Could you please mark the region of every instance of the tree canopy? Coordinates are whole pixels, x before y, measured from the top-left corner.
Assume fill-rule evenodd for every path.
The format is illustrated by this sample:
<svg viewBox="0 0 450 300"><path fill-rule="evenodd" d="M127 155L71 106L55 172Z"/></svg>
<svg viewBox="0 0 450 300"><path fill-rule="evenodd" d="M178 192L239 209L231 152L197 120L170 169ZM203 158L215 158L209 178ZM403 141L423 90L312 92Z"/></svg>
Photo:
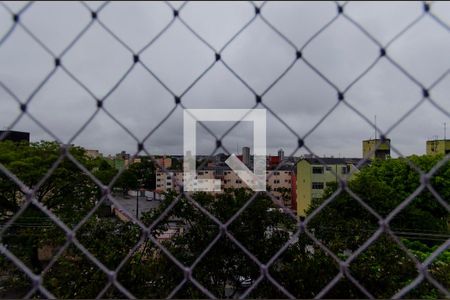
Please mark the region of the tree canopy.
<svg viewBox="0 0 450 300"><path fill-rule="evenodd" d="M296 298L314 298L340 272L340 266L326 251L304 233L295 238L298 222L280 210L265 193L255 194L247 189L235 189L220 194L194 193L188 197L169 191L158 208L144 213L141 221L147 226L153 225L151 235L182 265L193 268L192 277L215 296L222 298L235 298L244 294L262 275L260 266L271 262L267 273ZM99 295L105 298L124 298L123 294L112 286L105 289L109 278L73 244L65 245L66 237L63 231L39 209L31 204L2 236L1 243L17 256L36 274L43 273L43 285L58 298L93 298ZM135 296L141 298L165 298L184 280L184 273L137 225L94 212L76 232L76 238L90 253L109 269L114 270L121 266L116 279ZM0 146L0 163L30 187L37 185L50 168L55 171L39 186L35 198L68 225L75 227L98 202L102 195L98 186L68 158L58 161L61 151L58 144L46 142L26 144L2 142ZM342 260L348 259L379 227L376 219L352 197L344 191L307 223L308 230L326 247ZM388 234L383 234L349 264L349 273L376 298L390 298L418 275L416 267L411 259ZM390 227L410 253L420 261L427 259L448 237L448 211L425 189L391 221ZM420 176L404 159L391 159L384 161L376 161L364 168L349 184L350 189L383 217L387 215L421 185ZM23 297L31 287L30 280L2 254L0 258L0 297ZM2 173L0 179L0 198L2 222L6 221L24 205L25 198L17 185ZM125 190L138 187L139 181L151 189L154 170L152 162L144 160L124 171L115 186ZM80 147L72 147L69 153L104 184L109 184L118 172L102 159L90 159ZM448 249L437 257L428 269L429 274L444 287L450 287L450 253ZM345 276L323 296L327 298L366 298L365 294ZM450 171L447 163L430 179L430 183L446 202L450 195ZM253 298L286 298L285 294L265 278L246 297ZM425 280L405 296L412 298L439 298L445 296ZM186 282L173 297L180 298L207 298L192 282ZM441 158L424 156L408 158L423 171L429 171ZM197 207L196 203L224 224L233 219L227 227L228 235L209 217ZM321 200L312 204L309 214L337 189L331 185ZM49 268L48 263L60 249L62 251L57 261ZM276 260L270 261L282 247L286 247ZM167 214L165 210L178 201ZM247 255L241 247L252 254Z"/></svg>

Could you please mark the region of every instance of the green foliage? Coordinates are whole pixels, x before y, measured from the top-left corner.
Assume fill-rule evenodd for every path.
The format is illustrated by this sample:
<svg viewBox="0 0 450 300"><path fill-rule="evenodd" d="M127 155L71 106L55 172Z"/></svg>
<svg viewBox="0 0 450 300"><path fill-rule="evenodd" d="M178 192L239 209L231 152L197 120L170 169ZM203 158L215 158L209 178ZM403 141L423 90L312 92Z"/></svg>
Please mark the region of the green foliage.
<svg viewBox="0 0 450 300"><path fill-rule="evenodd" d="M79 250L75 247L71 245L63 254L56 264L52 266L45 276L44 284L57 298L94 298L107 285L107 277L102 271ZM116 269L132 248L136 245L140 238L140 232L137 226L130 223L124 223L114 219L96 218L92 218L84 225L77 234L77 238L80 243L102 263L111 270Z"/></svg>
<svg viewBox="0 0 450 300"><path fill-rule="evenodd" d="M141 162L135 163L130 165L128 171L134 176L135 176L141 186L147 189L154 190L156 186L156 173L154 163L150 159L146 158L141 158Z"/></svg>
<svg viewBox="0 0 450 300"><path fill-rule="evenodd" d="M349 188L380 215L385 217L420 186L420 176L404 159L389 159L384 161L376 160L369 166L363 168L349 184ZM345 245L351 250L355 250L358 245L369 237L378 226L377 220L351 196L343 191L312 220L310 227L316 231L319 236L325 240L331 240L338 230L347 241L340 239L340 243ZM429 191L424 190L394 218L390 225L394 231L417 231L422 232L449 233L448 225L449 217L448 213ZM431 178L430 183L444 199L448 199L450 188L450 167L447 163ZM413 156L408 158L413 163L423 170L428 172L442 157L420 156ZM313 202L308 212L309 213L319 206L323 200L331 196L337 188L335 184L329 184L322 200Z"/></svg>
<svg viewBox="0 0 450 300"><path fill-rule="evenodd" d="M317 214L307 226L315 236L334 252L344 259L360 247L379 227L378 220L346 192L342 191L337 197ZM417 189L421 183L419 174L403 159L389 159L384 161L376 160L370 165L363 168L349 184L349 188L368 205L382 216L386 216ZM418 275L414 263L392 239L384 235L379 238L350 265L351 270L365 287L377 297L386 298L393 296L398 290L412 281ZM400 237L415 238L415 241L403 240L407 248L422 261L446 239L431 239L429 233L444 235L449 233L448 227L449 215L428 190L424 190L403 210L390 222L390 228ZM447 162L431 179L430 183L443 199L449 199L450 185L450 167ZM450 251L446 250L430 267L430 273L436 274L443 286L450 287L450 265L447 259ZM442 157L422 156L414 156L407 158L426 173L443 158ZM430 284L413 290L412 297L443 297ZM309 214L337 190L336 184L329 184L321 200L313 202L308 212ZM345 294L335 292L329 297L346 297Z"/></svg>
<svg viewBox="0 0 450 300"><path fill-rule="evenodd" d="M128 169L121 171L121 174L114 183L113 187L121 189L123 194L126 195L129 190L135 190L142 187L147 189L154 190L155 188L155 168L153 162L149 159L143 157L141 162L131 164ZM109 185L118 173L119 172L103 159L98 159L94 174L103 184Z"/></svg>
<svg viewBox="0 0 450 300"><path fill-rule="evenodd" d="M0 143L0 163L10 171L29 187L33 188L40 184L33 197L70 227L74 227L93 209L100 197L100 189L83 171L67 158L58 160L62 153L58 144L53 142L25 143L18 144L6 141ZM44 270L48 262L47 258L42 258L42 251L46 249L53 256L64 243L67 238L60 228L35 205L30 204L15 222L2 235L1 243L16 255L25 265L38 274ZM135 235L129 226L117 221L98 218L95 213L80 229L78 238L94 253L105 256L105 265L116 263L122 255L121 251L127 251L135 244L129 242ZM73 285L76 276L79 281L88 280L85 275L98 270L96 266L87 266L88 260L71 246L61 257L46 277L49 286L53 286L58 297L72 298L77 297L87 298L96 296L86 286L99 287L99 280L94 280L88 284L85 282L80 285ZM27 204L25 194L3 172L0 176L0 221L5 222L23 206ZM86 156L83 148L71 147L69 151L72 156L106 184L114 174L104 159L92 159ZM9 267L5 271L9 279L6 294L21 287L14 283L27 278L17 268ZM47 176L46 180L42 181L43 176ZM87 270L82 270L83 263ZM51 174L45 175L51 170ZM123 230L119 226L125 226ZM125 235L121 236L121 230Z"/></svg>
<svg viewBox="0 0 450 300"><path fill-rule="evenodd" d="M67 158L58 160L62 153L58 144L54 142L24 143L16 144L8 141L0 143L0 163L21 180L26 185L31 188L40 183L39 189L34 194L35 198L69 224L76 222L90 210L96 202L99 188L86 174ZM0 177L0 198L2 210L0 215L4 218L16 212L25 200L24 194L15 183L3 173ZM77 147L70 147L70 154L80 163L88 168L93 167L92 163L85 155L84 149ZM52 174L41 183L49 171L50 169Z"/></svg>
<svg viewBox="0 0 450 300"><path fill-rule="evenodd" d="M236 296L243 292L248 284L255 280L259 276L260 272L256 264L223 233L219 230L218 226L193 205L188 199L182 197L172 210L169 216L162 221L155 229L153 233L156 237L164 232L176 223L179 229L173 238L162 243L179 261L188 266L192 265L199 256L216 237L221 234L217 242L194 269L193 276L216 296L222 298ZM271 201L267 196L260 194L253 201L231 224L228 230L237 240L260 260L264 262L268 261L287 241L295 223L274 207ZM197 193L192 196L195 200L219 220L224 223L228 220L252 197L253 193L242 189L231 192L215 195L203 193ZM149 225L177 196L170 192L158 210L144 216L143 221ZM158 297L166 297L170 292L182 279L176 278L172 282L163 276L163 283L156 278L157 286L167 286L167 290L162 290ZM187 298L205 297L198 290L192 287L186 287L176 297ZM179 269L165 257L161 261L170 273L180 273Z"/></svg>
<svg viewBox="0 0 450 300"><path fill-rule="evenodd" d="M171 169L173 170L182 171L183 169L183 161L182 159L172 158L172 164Z"/></svg>
<svg viewBox="0 0 450 300"><path fill-rule="evenodd" d="M92 171L93 169L93 175L105 185L109 185L112 180L117 173L117 170L108 163L105 159L101 158L97 158L92 161L93 166Z"/></svg>
<svg viewBox="0 0 450 300"><path fill-rule="evenodd" d="M193 194L192 198L223 224L239 213L226 230L261 263L265 264L284 246L288 247L269 269L270 275L296 298L314 298L340 271L335 260L303 233L296 239L290 239L298 229L295 221L274 206L270 198L261 192L253 198L253 192L240 188L215 195L204 193ZM184 196L170 191L157 209L144 213L142 220L149 227L175 201L179 201L169 213L152 228L151 235L183 265L194 267L192 276L218 298L238 298L261 274L259 267L216 223ZM122 222L114 218L106 218L95 213L76 232L76 239L104 265L112 271L121 265L118 281L138 298L164 298L185 279L183 271L132 222ZM343 261L367 240L378 227L378 221L344 191L308 223L308 229L324 244ZM388 235L383 234L350 264L350 273L376 298L389 298L417 277L416 265ZM69 160L63 159L36 193L36 199L70 226L75 226L94 207L101 195L98 187L88 176ZM362 170L348 186L383 217L420 186L420 176L402 159L375 162ZM18 257L35 273L44 272L49 261L39 258L39 251L47 247L55 254L66 243L66 235L41 210L30 205L3 236L1 243ZM105 288L109 278L72 243L61 255L55 264L44 273L44 286L58 298L94 298ZM0 146L0 163L20 178L26 185L35 186L59 158L60 152L59 144L46 142L26 144L3 142ZM408 229L448 233L448 214L429 193L423 192L390 224L393 231ZM28 278L9 262L4 256L0 256L0 296L24 296L30 286ZM141 185L152 189L155 171L152 162L144 159L123 172L114 185L125 193ZM19 187L3 174L0 178L0 214L6 221L24 204L25 198ZM85 156L83 148L73 147L70 153L104 184L109 184L118 173L103 158L91 159ZM450 250L445 250L429 267L429 273L444 287L450 287ZM439 246L438 241L401 239L402 242L419 261L425 261ZM330 298L364 298L364 294L347 279L343 279L324 296ZM444 200L450 197L450 173L448 163L429 181ZM283 294L267 280L263 280L249 296L253 298L281 298ZM423 283L409 293L408 298L438 298L444 296L431 285ZM207 297L191 283L186 282L174 298L204 298ZM425 171L430 170L440 157L410 157L412 161ZM106 298L124 298L119 291L111 287L102 295ZM202 259L197 259L216 237L217 242ZM324 200L336 190L336 186L328 188ZM134 252L130 252L138 242L143 242ZM311 211L324 199L313 203ZM121 266L122 261L129 256L128 260Z"/></svg>

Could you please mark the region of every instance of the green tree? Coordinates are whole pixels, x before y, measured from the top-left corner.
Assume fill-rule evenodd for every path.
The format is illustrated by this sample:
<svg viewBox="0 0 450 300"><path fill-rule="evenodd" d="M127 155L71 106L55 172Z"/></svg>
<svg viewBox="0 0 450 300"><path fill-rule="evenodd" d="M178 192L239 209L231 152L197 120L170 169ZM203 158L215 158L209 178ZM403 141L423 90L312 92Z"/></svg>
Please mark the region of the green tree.
<svg viewBox="0 0 450 300"><path fill-rule="evenodd" d="M227 228L228 232L264 265L285 245L287 250L269 267L270 275L296 298L313 298L339 273L339 267L331 256L303 233L297 239L289 240L298 228L295 221L278 209L267 195L259 192L253 200L253 192L241 188L218 194L196 193L190 196L223 224L252 199L250 203ZM178 202L172 209L150 232L178 260L186 266L195 265L192 276L218 298L235 298L242 294L261 274L259 266L250 258L207 216L185 197L170 192L158 208L144 214L142 220L148 227L178 198ZM94 213L78 231L76 237L80 243L108 268L115 269L126 256L131 255L118 274L119 282L139 298L165 298L184 278L183 271L160 249L147 239L134 253L129 252L140 240L146 238L137 225ZM378 227L377 220L344 191L309 222L308 229L325 245L343 260L360 246ZM388 235L383 234L354 260L349 267L351 274L376 297L384 298L390 297L415 278L417 272L411 260ZM64 159L35 195L38 200L70 226L74 225L92 209L99 199L100 191L94 182L75 165ZM363 169L348 186L376 211L385 216L420 185L419 175L403 160L376 161ZM39 250L49 246L55 253L64 243L67 237L46 215L31 205L3 236L1 242L37 274L47 266L39 257ZM58 298L95 298L108 282L107 276L72 244L45 274L44 285ZM60 147L55 143L12 144L0 142L0 162L28 185L33 186L43 177L60 155ZM447 233L448 214L429 193L423 192L390 224L393 231L411 228L418 230L430 230L443 234ZM4 257L0 257L0 296L25 295L30 285L24 284L28 279ZM0 178L1 215L5 221L20 209L25 200L23 194L11 180L3 174ZM82 148L73 147L70 153L103 183L108 184L117 173L102 159L89 159ZM123 172L116 184L125 191L136 188L140 178L145 181L154 172L150 164L144 162ZM450 286L450 255L447 249L429 267L430 274L445 287ZM366 296L346 278L344 278L324 296L328 298L362 298ZM403 244L422 262L438 247L438 243L426 240L410 241L402 237ZM447 164L429 181L444 199L449 199L449 168ZM263 280L248 297L253 298L279 298L285 296L267 280ZM423 283L409 293L408 298L436 298L444 296L429 284ZM204 294L189 282L174 296L180 298L205 298ZM412 161L424 170L430 170L440 157L411 157ZM106 298L124 298L119 291L111 287L102 295ZM329 187L321 201L313 203L310 212L332 193L337 187ZM219 236L217 242L201 260L196 260L214 239Z"/></svg>
<svg viewBox="0 0 450 300"><path fill-rule="evenodd" d="M140 162L134 163L130 165L128 170L133 174L141 185L145 188L150 190L154 190L156 186L156 175L155 168L154 164L149 158L143 157Z"/></svg>
<svg viewBox="0 0 450 300"><path fill-rule="evenodd" d="M314 235L342 259L346 258L363 244L379 227L378 220L373 216L348 193L344 191L325 207L309 222L308 227ZM421 185L420 176L404 159L389 159L384 161L376 160L368 166L364 167L348 185L350 189L368 205L382 216L386 216ZM365 287L377 297L387 298L392 296L400 289L417 276L417 271L413 262L388 235L383 234L349 266L352 271ZM448 234L448 226L449 214L438 202L431 193L425 190L421 193L402 211L390 222L390 228L400 237L416 237L418 243L436 246L444 241L431 241L426 234L430 233L441 234ZM444 199L448 199L450 188L450 172L449 164L445 164L431 179L430 183ZM442 157L420 156L412 156L407 159L427 173ZM336 185L330 184L321 200L313 202L308 213L314 210L337 189ZM428 287L413 295L420 297L431 295L441 296L433 287ZM338 289L328 297L359 297ZM444 261L438 264L443 270L449 271L449 265ZM449 286L448 276L441 276L444 286ZM405 232L411 232L416 235L405 235ZM432 272L437 272L433 266Z"/></svg>
<svg viewBox="0 0 450 300"><path fill-rule="evenodd" d="M54 142L24 143L0 142L0 163L4 166L30 188L34 188L44 177L48 176L34 192L33 197L70 225L74 224L92 208L98 199L98 186L79 168L66 157L56 165L58 159L62 154L60 146ZM0 178L0 185L1 189L0 196L3 217L9 216L16 212L25 200L25 194L3 173ZM76 147L70 147L70 154L81 164L88 168L92 168L92 162L85 154L84 148Z"/></svg>
<svg viewBox="0 0 450 300"><path fill-rule="evenodd" d="M267 262L283 245L289 238L289 234L295 223L274 207L269 197L261 193L254 200L229 227L228 231L262 262ZM222 298L236 296L243 292L247 286L259 276L261 270L228 238L222 234L216 244L194 269L193 276L215 295ZM176 228L176 234L170 239L162 243L179 261L188 266L192 265L203 251L220 232L218 226L190 203L188 199L182 197L169 214L153 231L153 236L158 236L170 229ZM154 247L149 247L141 265L150 264L149 268L155 268L161 270L159 274L153 274L139 275L140 278L147 277L146 283L142 284L143 290L130 283L130 287L137 297L144 297L150 288L156 297L167 297L172 289L179 284L183 277L182 271L175 265L160 251ZM252 197L253 193L240 189L234 191L216 195L197 193L192 196L196 201L224 223L230 218ZM149 226L159 215L178 195L169 192L159 209L144 215L143 220ZM200 298L205 296L192 285L187 284L176 297ZM127 280L126 276L122 276L123 280Z"/></svg>
<svg viewBox="0 0 450 300"><path fill-rule="evenodd" d="M33 198L54 214L68 226L73 227L85 217L95 206L99 199L100 189L83 170L67 158L58 161L62 154L60 146L54 142L24 143L0 142L0 163L4 166L30 188L34 189ZM40 257L39 251L46 247L50 249L57 249L65 240L65 235L55 223L35 205L31 204L22 212L20 216L6 231L1 237L1 242L34 272L39 273L44 269L45 264ZM11 218L26 202L26 195L3 173L0 178L1 221L5 222ZM97 169L101 169L106 166L87 157L84 150L79 147L71 147L69 151L72 156L89 170L93 172ZM23 274L17 273L17 269L9 267L5 272L9 273L12 281L16 278L22 278ZM41 183L38 188L37 183ZM44 177L45 181L41 182Z"/></svg>
<svg viewBox="0 0 450 300"><path fill-rule="evenodd" d="M103 183L103 184L108 185L112 180L117 173L118 171L110 164L103 158L97 158L92 161L93 168L92 166L93 174L93 175Z"/></svg>
<svg viewBox="0 0 450 300"><path fill-rule="evenodd" d="M106 285L108 282L106 274L102 271L78 249L72 245L65 251L61 257L49 270L45 276L44 283L47 289L53 293L57 298L95 298ZM78 241L87 248L94 257L107 267L112 270L116 269L132 248L136 245L140 238L141 234L138 227L130 222L125 223L113 218L100 218L96 217L89 220L80 230L77 234ZM109 292L102 297L110 298L114 293Z"/></svg>

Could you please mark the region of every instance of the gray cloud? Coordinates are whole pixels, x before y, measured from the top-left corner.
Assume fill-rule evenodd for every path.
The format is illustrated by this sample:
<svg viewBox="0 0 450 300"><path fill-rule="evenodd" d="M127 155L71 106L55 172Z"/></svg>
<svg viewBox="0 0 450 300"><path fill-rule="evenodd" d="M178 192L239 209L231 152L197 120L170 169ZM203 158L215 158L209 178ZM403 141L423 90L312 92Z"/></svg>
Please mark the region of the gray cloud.
<svg viewBox="0 0 450 300"><path fill-rule="evenodd" d="M130 48L132 52L117 41L96 22L62 58L63 65L99 98L103 98L133 64L133 52L137 52L156 36L173 18L173 12L164 2L139 3L111 2L98 15L100 20ZM263 96L263 102L284 122L302 137L338 102L336 91L300 59L279 82ZM380 48L347 20L341 16L302 51L303 56L339 88L344 89L378 57ZM258 18L222 52L222 59L258 93L262 93L295 60L295 49ZM375 67L345 93L345 100L370 120L377 116L377 125L387 131L400 117L421 100L423 90L383 57ZM176 95L183 93L204 70L214 63L214 51L208 48L179 21L175 20L166 33L140 55L141 60ZM174 96L138 63L105 102L103 107L139 139L144 138L175 107ZM96 110L96 100L59 68L29 104L29 112L64 142L68 141ZM387 48L389 56L427 88L450 68L450 32L429 16L425 17ZM19 26L0 47L0 81L24 101L53 68L53 58ZM91 20L90 12L78 2L67 3L39 2L33 4L21 17L21 21L57 56ZM179 15L216 50L220 50L235 33L254 16L254 8L247 2L193 2L185 5ZM342 103L305 141L317 155L361 156L361 140L374 137L374 129L353 111ZM337 13L336 4L327 2L268 2L262 9L262 15L299 48ZM189 108L249 108L255 106L255 96L219 60L182 98L183 105ZM344 11L384 45L423 12L421 3L373 3L349 2ZM405 155L425 152L425 139L443 135L443 122L450 124L448 116L428 103L423 103L419 108L396 127L389 135L394 146ZM73 142L86 147L98 149L107 154L125 150L133 153L136 149L136 141L105 113L101 111ZM182 107L177 107L172 115L145 143L146 149L155 154L167 153L180 154L182 150ZM268 153L274 153L282 147L288 155L296 150L296 137L275 117L268 113ZM0 126L8 127L20 113L19 105L0 87ZM236 146L251 145L251 125L239 124L223 142L228 151L236 151ZM450 75L431 90L432 99L449 113ZM53 139L28 117L24 117L13 129L31 131L32 140ZM207 153L213 150L216 141L200 128L198 144L200 152ZM0 5L0 38L13 25L11 15ZM436 2L431 11L450 27L447 3ZM207 124L219 135L231 124ZM24 3L4 3L13 11L19 11ZM95 9L102 3L87 3ZM177 8L183 3L173 3ZM300 149L296 155L306 152Z"/></svg>

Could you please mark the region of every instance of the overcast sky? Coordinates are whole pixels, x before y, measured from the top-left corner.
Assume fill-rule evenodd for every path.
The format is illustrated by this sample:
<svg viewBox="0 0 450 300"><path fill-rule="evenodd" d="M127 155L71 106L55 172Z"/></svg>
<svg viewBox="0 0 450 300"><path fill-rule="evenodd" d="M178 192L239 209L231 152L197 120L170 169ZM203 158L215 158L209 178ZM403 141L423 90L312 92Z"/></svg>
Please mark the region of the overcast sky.
<svg viewBox="0 0 450 300"><path fill-rule="evenodd" d="M95 22L74 46L61 59L63 65L99 98L103 98L133 64L132 51L138 52L173 19L173 12L166 3L128 3L111 2L99 12L98 17L110 30L127 44L131 51L118 42L103 28ZM342 91L379 57L379 47L346 19L341 16L303 49L302 56ZM302 60L298 60L285 76L264 95L262 101L300 136L308 132L338 101L336 90L315 72ZM224 49L221 56L228 66L258 94L263 93L271 84L295 59L295 49L258 18ZM435 2L430 10L447 25L447 30L427 15L387 48L388 55L425 86L429 86L450 69L450 3ZM214 51L204 44L176 19L165 33L153 44L140 54L140 60L174 93L180 96L214 61ZM375 114L380 130L386 130L422 98L422 90L386 59L382 57L373 69L346 92L344 99L373 122ZM106 100L103 106L139 139L144 138L175 106L174 97L141 64L136 64L126 78ZM96 103L92 96L59 68L30 102L29 112L64 142L68 141L96 110ZM24 102L54 67L53 58L19 26L0 46L0 81ZM57 56L91 20L91 13L80 3L53 3L37 2L20 16L20 21ZM180 10L180 17L217 51L255 15L254 7L249 2L191 2ZM374 137L374 128L342 103L304 141L316 155L361 157L361 140ZM187 108L252 108L255 104L255 95L219 61L180 99ZM261 11L265 18L299 48L337 14L336 3L317 3L267 2ZM350 2L345 5L344 11L384 45L424 11L422 3L372 3ZM405 155L425 153L425 140L436 137L443 138L445 121L450 135L450 119L426 101L389 134L392 144ZM104 112L100 111L72 143L109 154L126 150L134 154L137 142ZM182 154L182 108L178 107L168 119L144 144L154 154ZM298 139L277 119L268 112L267 133L268 153L274 154L282 147L289 156L296 148ZM231 153L244 146L252 146L252 124L241 123L222 142ZM20 113L18 103L0 87L0 127L7 128ZM431 90L431 98L450 112L450 74ZM31 132L32 141L53 139L26 115L12 129ZM198 147L200 153L208 153L214 149L214 139L198 127ZM0 40L14 23L9 11L0 5ZM219 135L233 123L205 124ZM18 12L25 3L4 3L11 11ZM101 3L89 3L92 9L97 9ZM175 2L173 6L178 7L183 3ZM294 155L305 153L302 149Z"/></svg>

